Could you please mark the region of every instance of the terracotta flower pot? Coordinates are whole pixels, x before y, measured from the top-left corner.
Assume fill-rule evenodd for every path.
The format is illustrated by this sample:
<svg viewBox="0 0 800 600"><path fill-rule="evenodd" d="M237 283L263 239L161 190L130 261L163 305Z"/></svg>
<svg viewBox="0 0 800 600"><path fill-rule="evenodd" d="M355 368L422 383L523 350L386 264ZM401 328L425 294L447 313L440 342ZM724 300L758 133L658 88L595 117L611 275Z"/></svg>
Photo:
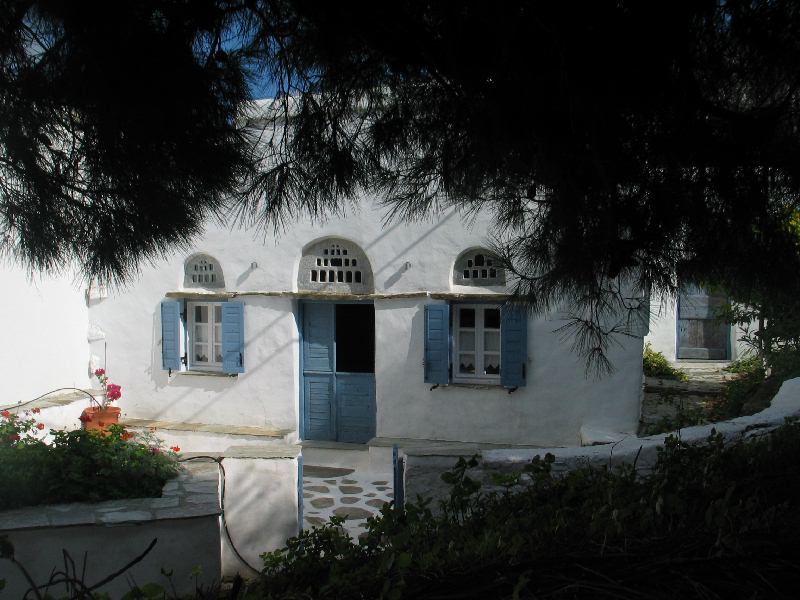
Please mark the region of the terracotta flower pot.
<svg viewBox="0 0 800 600"><path fill-rule="evenodd" d="M96 406L92 406L84 410L81 415L82 429L89 431L96 430L108 435L107 429L111 425L118 424L121 411L120 407L111 407L101 408Z"/></svg>

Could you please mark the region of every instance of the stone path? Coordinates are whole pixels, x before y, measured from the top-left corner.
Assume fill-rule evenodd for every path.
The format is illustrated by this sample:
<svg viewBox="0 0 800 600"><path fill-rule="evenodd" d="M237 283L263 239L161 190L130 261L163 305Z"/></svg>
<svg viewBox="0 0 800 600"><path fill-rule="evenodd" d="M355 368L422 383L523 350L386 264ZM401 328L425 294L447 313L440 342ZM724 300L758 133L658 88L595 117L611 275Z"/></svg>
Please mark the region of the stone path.
<svg viewBox="0 0 800 600"><path fill-rule="evenodd" d="M358 471L354 469L306 465L303 470L303 505L304 529L322 525L334 515L345 519L343 526L349 535L355 539L366 530L366 522L368 518L377 514L382 506L394 499L390 474L378 474L368 471Z"/></svg>

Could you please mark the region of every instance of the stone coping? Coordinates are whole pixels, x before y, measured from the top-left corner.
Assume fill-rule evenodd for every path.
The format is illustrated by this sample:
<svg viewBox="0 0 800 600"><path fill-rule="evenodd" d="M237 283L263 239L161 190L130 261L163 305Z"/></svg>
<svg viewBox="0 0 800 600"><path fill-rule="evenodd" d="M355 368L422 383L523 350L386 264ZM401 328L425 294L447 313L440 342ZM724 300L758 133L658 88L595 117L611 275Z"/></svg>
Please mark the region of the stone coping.
<svg viewBox="0 0 800 600"><path fill-rule="evenodd" d="M247 426L219 424L189 423L133 418L126 418L120 421L120 425L129 428L154 429L159 430L193 432L254 436L281 439L294 430L269 427Z"/></svg>
<svg viewBox="0 0 800 600"><path fill-rule="evenodd" d="M457 456L470 455L493 449L521 448L526 449L535 449L541 447L536 445L512 445L499 443L450 441L444 440L432 440L397 438L374 438L369 442L369 446L382 447L388 447L397 446L405 455L434 456Z"/></svg>
<svg viewBox="0 0 800 600"><path fill-rule="evenodd" d="M739 417L731 420L685 428L677 432L655 435L641 438L632 433L605 431L598 428L584 428L582 434L604 443L588 446L488 449L481 450L479 464L469 475L481 484L484 491L501 490L492 477L494 473L518 472L522 464L529 463L534 456L549 453L554 456L553 473L565 472L588 465L614 467L624 464L633 465L638 473L645 474L653 468L667 436L674 435L689 444L703 444L714 431L730 442L765 435L786 422L786 418L800 418L800 378L785 381L768 408L754 415ZM406 498L424 497L441 500L449 497L451 487L440 479L441 473L453 468L454 458L441 452L421 452L412 450L407 452L404 475L405 493Z"/></svg>
<svg viewBox="0 0 800 600"><path fill-rule="evenodd" d="M152 521L186 519L221 515L218 490L219 482L218 465L212 461L182 463L182 469L178 476L165 484L160 498L141 498L112 500L95 503L73 503L27 507L0 512L0 534L7 531L70 526L113 526L144 523Z"/></svg>

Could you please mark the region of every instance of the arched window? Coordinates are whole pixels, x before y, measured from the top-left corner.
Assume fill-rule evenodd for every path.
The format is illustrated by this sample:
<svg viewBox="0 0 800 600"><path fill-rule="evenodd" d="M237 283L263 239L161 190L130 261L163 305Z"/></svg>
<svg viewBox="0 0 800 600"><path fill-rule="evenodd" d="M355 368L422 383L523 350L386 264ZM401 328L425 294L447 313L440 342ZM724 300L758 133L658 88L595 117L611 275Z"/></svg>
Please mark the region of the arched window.
<svg viewBox="0 0 800 600"><path fill-rule="evenodd" d="M185 268L184 287L217 288L225 288L224 276L218 261L212 257L206 254L198 254L190 257L185 264Z"/></svg>
<svg viewBox="0 0 800 600"><path fill-rule="evenodd" d="M374 289L372 271L365 254L356 244L340 238L328 238L313 243L306 248L301 259L298 272L298 290L339 292L357 294L371 293Z"/></svg>
<svg viewBox="0 0 800 600"><path fill-rule="evenodd" d="M453 283L458 285L477 286L485 286L506 285L505 271L495 254L483 248L474 248L462 253L455 261L453 276Z"/></svg>

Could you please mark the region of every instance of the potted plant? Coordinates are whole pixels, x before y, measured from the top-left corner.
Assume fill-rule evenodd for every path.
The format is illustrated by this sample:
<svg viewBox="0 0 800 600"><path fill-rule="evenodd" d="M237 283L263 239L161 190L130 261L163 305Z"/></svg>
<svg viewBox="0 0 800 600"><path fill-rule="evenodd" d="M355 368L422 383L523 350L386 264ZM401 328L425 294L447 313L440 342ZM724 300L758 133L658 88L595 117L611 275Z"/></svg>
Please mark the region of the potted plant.
<svg viewBox="0 0 800 600"><path fill-rule="evenodd" d="M92 403L88 408L84 410L79 418L82 424L83 430L96 430L106 434L109 426L118 424L121 410L119 407L111 406L110 403L121 398L121 386L108 382L108 377L104 369L100 368L95 370L94 374L98 379L103 389L102 401L98 401L97 398L93 397Z"/></svg>

